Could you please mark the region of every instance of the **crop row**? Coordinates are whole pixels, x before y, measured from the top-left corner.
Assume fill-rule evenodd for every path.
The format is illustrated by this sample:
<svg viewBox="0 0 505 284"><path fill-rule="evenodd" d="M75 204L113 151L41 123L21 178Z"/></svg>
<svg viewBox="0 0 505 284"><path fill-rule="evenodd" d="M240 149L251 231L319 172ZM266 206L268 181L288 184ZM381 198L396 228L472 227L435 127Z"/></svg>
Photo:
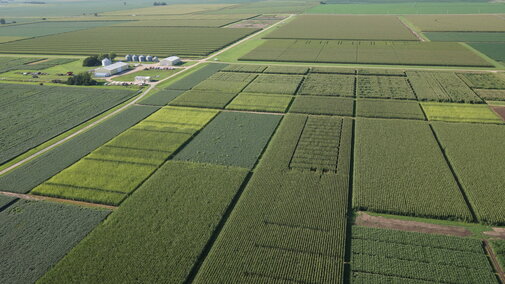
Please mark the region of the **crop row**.
<svg viewBox="0 0 505 284"><path fill-rule="evenodd" d="M133 106L119 114L103 122L99 125L74 138L58 147L43 154L39 157L28 162L24 165L13 170L7 174L0 177L0 190L19 193L27 193L35 187L76 162L105 143L140 121L157 110L157 108L141 106Z"/></svg>
<svg viewBox="0 0 505 284"><path fill-rule="evenodd" d="M484 251L480 240L446 236L369 228L354 226L353 230L351 266L353 272L365 273L382 275L386 277L397 277L407 281L411 279L447 283L498 283L497 279Z"/></svg>
<svg viewBox="0 0 505 284"><path fill-rule="evenodd" d="M163 108L143 121L91 153L83 159L53 177L33 190L32 193L36 194L115 205L119 204L132 192L176 150L218 113L211 111L202 111L189 109Z"/></svg>
<svg viewBox="0 0 505 284"><path fill-rule="evenodd" d="M462 44L450 42L380 42L321 40L284 40L270 39L238 60L247 61L260 61L324 63L380 64L397 65L413 65L490 67L491 64Z"/></svg>
<svg viewBox="0 0 505 284"><path fill-rule="evenodd" d="M208 163L247 168L252 168L261 154L278 124L280 120L280 116L265 114L257 114L230 112L221 113L187 145L173 158L179 160Z"/></svg>
<svg viewBox="0 0 505 284"><path fill-rule="evenodd" d="M407 72L408 77L414 89L419 100L424 100L446 102L455 102L478 103L483 101L455 74L446 72L423 72L413 71L411 72Z"/></svg>
<svg viewBox="0 0 505 284"><path fill-rule="evenodd" d="M318 170L325 172L329 171L336 172L339 155L340 141L343 125L343 120L337 119L318 117L309 117L306 121L301 135L298 141L297 145L290 163L290 168L315 171Z"/></svg>
<svg viewBox="0 0 505 284"><path fill-rule="evenodd" d="M444 218L454 218L472 221L472 217L456 181L428 124L421 121L399 120L382 120L362 119L358 118L356 128L353 207L357 209L391 213L403 215L411 215Z"/></svg>
<svg viewBox="0 0 505 284"><path fill-rule="evenodd" d="M153 283L158 282L182 283L187 279L213 235L228 207L249 172L245 169L185 162L169 161L158 170L129 198L102 223L94 230L45 275L38 282L43 283L76 283L89 282L128 283L141 281Z"/></svg>
<svg viewBox="0 0 505 284"><path fill-rule="evenodd" d="M48 202L19 200L0 212L0 224L2 228L2 234L0 234L0 245L2 249L0 260L2 267L0 271L0 277L4 283L33 283L63 257L111 212L107 210L98 210Z"/></svg>
<svg viewBox="0 0 505 284"><path fill-rule="evenodd" d="M0 120L3 134L0 138L0 164L46 141L51 138L84 122L114 106L132 97L135 93L130 90L110 90L106 89L45 86L32 85L0 84L0 94L1 92L0 105L3 110L0 114Z"/></svg>
<svg viewBox="0 0 505 284"><path fill-rule="evenodd" d="M240 93L231 103L227 105L226 109L245 110L257 111L276 112L286 112L289 105L293 98L293 96L285 95L270 94L250 93Z"/></svg>
<svg viewBox="0 0 505 284"><path fill-rule="evenodd" d="M505 137L504 126L500 125L466 124L462 123L456 124L438 122L434 124L434 129L448 157L475 212L479 221L484 223L501 224L505 224L505 209L497 204L505 203L505 198L501 191L502 186L505 182L505 176L501 173L505 170L505 166L501 158L504 154L504 148L500 146Z"/></svg>
<svg viewBox="0 0 505 284"><path fill-rule="evenodd" d="M54 54L71 54L88 55L113 51L121 55L130 54L150 54L160 56L176 55L193 56L204 56L222 48L258 30L249 29L193 28L152 27L148 32L142 32L142 28L136 27L102 27L98 28L38 37L0 44L0 52L7 53Z"/></svg>

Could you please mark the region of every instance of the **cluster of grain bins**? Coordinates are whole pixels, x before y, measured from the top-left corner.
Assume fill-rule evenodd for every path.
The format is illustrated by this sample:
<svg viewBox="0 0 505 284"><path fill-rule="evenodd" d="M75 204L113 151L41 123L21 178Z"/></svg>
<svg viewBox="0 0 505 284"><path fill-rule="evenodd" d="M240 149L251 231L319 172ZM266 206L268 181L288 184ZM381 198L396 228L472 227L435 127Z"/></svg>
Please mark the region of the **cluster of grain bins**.
<svg viewBox="0 0 505 284"><path fill-rule="evenodd" d="M157 62L159 61L158 57L149 55L146 56L142 55L129 55L129 54L125 56L125 61L130 62Z"/></svg>

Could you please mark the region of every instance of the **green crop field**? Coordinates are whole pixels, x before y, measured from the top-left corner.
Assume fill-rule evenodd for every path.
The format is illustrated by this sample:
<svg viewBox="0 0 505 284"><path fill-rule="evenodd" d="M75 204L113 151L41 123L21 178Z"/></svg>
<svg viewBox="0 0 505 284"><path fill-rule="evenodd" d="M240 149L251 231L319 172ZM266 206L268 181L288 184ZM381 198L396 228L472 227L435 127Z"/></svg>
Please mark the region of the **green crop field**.
<svg viewBox="0 0 505 284"><path fill-rule="evenodd" d="M467 86L463 80L454 73L446 72L430 72L408 71L407 73L409 81L418 99L424 101L454 102L469 103L479 103L483 101Z"/></svg>
<svg viewBox="0 0 505 284"><path fill-rule="evenodd" d="M460 73L459 75L469 86L473 88L484 89L505 89L505 76L496 74L484 73Z"/></svg>
<svg viewBox="0 0 505 284"><path fill-rule="evenodd" d="M254 29L247 29L193 28L151 27L149 33L141 32L143 27L102 27L98 28L53 35L0 44L0 53L57 54L92 55L98 53L105 53L113 51L120 55L133 54L149 54L162 57L175 54L189 56L202 56L207 55L248 35L258 30Z"/></svg>
<svg viewBox="0 0 505 284"><path fill-rule="evenodd" d="M478 95L482 98L486 100L493 101L505 101L505 90L490 90L484 89L486 90L475 90Z"/></svg>
<svg viewBox="0 0 505 284"><path fill-rule="evenodd" d="M0 165L20 154L84 122L133 96L134 92L126 90L113 90L89 88L42 86L32 85L0 84L0 104L4 110L0 114L0 128L4 131L0 139Z"/></svg>
<svg viewBox="0 0 505 284"><path fill-rule="evenodd" d="M260 283L423 284L442 283L497 284L504 281L505 255L505 196L502 189L505 182L505 2L501 0L231 0L102 1L46 0L41 1L0 0L0 283L170 283L205 284ZM104 78L95 74L106 56L127 63L135 72L119 72ZM133 62L126 55L177 56L183 62L172 68L164 62ZM134 81L136 76L151 76L151 81L141 85Z"/></svg>
<svg viewBox="0 0 505 284"><path fill-rule="evenodd" d="M309 40L286 40L270 39L246 55L242 56L239 60L250 61L258 60L263 61L311 62L328 63L352 63L375 64L406 65L460 66L489 67L491 64L461 44L450 42L387 42L363 41Z"/></svg>
<svg viewBox="0 0 505 284"><path fill-rule="evenodd" d="M235 113L228 112L220 114L203 130L181 151L174 158L178 160L183 160L249 168L253 167L280 121L280 116L261 114Z"/></svg>
<svg viewBox="0 0 505 284"><path fill-rule="evenodd" d="M434 129L441 142L470 202L471 203L479 221L494 224L505 224L505 210L496 204L502 204L504 196L500 193L504 177L501 173L504 169L504 165L501 158L503 155L503 147L500 146L504 138L504 126L500 125L456 124L444 123L440 122L433 125ZM475 148L477 145L482 150L476 151Z"/></svg>
<svg viewBox="0 0 505 284"><path fill-rule="evenodd" d="M41 22L8 26L4 27L0 27L0 36L13 36L25 38L39 37L48 35L64 33L81 30L104 26L108 26L115 25L121 23L121 21L113 22L115 21L96 21L74 22L70 22L67 21L63 22Z"/></svg>
<svg viewBox="0 0 505 284"><path fill-rule="evenodd" d="M457 283L499 283L483 249L481 240L472 240L455 237L388 230L361 227L353 226L351 264L353 272L353 283L399 283L405 281L412 283L446 282Z"/></svg>
<svg viewBox="0 0 505 284"><path fill-rule="evenodd" d="M198 257L204 249L214 230L218 225L230 202L245 178L247 170L214 165L197 164L182 162L169 162L158 171L116 211L103 223L89 235L49 272L39 282L44 283L102 282L134 282L138 279L154 283L161 279L171 282L183 282L190 272ZM169 252L172 257L165 257ZM127 257L118 258L119 254Z"/></svg>
<svg viewBox="0 0 505 284"><path fill-rule="evenodd" d="M439 218L453 218L470 221L472 217L469 210L447 163L428 124L424 122L401 120L385 120L357 119L356 134L354 177L353 208L358 209L397 214L423 216Z"/></svg>
<svg viewBox="0 0 505 284"><path fill-rule="evenodd" d="M425 112L428 120L438 121L436 120L445 121L468 122L493 123L504 123L487 105L453 104L454 103L440 103L422 102L421 104Z"/></svg>
<svg viewBox="0 0 505 284"><path fill-rule="evenodd" d="M356 93L357 97L370 98L383 98L406 99L416 99L416 97L406 78L401 77L387 76L358 76L356 83L357 87Z"/></svg>
<svg viewBox="0 0 505 284"><path fill-rule="evenodd" d="M351 121L337 118L310 118L300 115L289 115L283 121L257 169L233 212L216 241L195 278L195 283L250 282L268 282L274 279L287 279L298 282L315 282L332 283L341 282L343 278L343 261L345 242L349 164L350 154ZM298 139L321 139L314 130L304 128L304 123L309 123L313 126L322 126L329 130L336 124L341 130L325 138L340 141L338 159L333 166L337 168L336 172L322 174L308 170L290 169L289 164L293 153L301 151L306 152L310 149L298 143ZM313 150L320 150L316 146Z"/></svg>
<svg viewBox="0 0 505 284"><path fill-rule="evenodd" d="M39 202L23 200L19 200L0 212L0 223L2 230L0 237L0 244L3 252L0 258L0 263L2 267L0 274L3 282L10 283L33 283L39 278L66 254L97 225L108 215L111 211L87 209L74 206L57 204L48 202Z"/></svg>
<svg viewBox="0 0 505 284"><path fill-rule="evenodd" d="M243 91L245 92L256 93L282 94L289 95L294 95L298 89L304 77L296 75L291 76L287 75L258 75L256 79L249 84Z"/></svg>
<svg viewBox="0 0 505 284"><path fill-rule="evenodd" d="M505 62L505 43L469 43L470 46L475 49L489 57L497 61L504 62Z"/></svg>
<svg viewBox="0 0 505 284"><path fill-rule="evenodd" d="M274 112L286 112L289 105L293 98L292 96L284 95L270 94L248 93L241 93L229 104L227 105L226 109L243 110L259 111Z"/></svg>
<svg viewBox="0 0 505 284"><path fill-rule="evenodd" d="M309 96L305 95L303 96L297 96L294 101L289 111L289 112L298 113L313 114L328 115L353 116L354 100L350 98L344 98L324 96Z"/></svg>
<svg viewBox="0 0 505 284"><path fill-rule="evenodd" d="M304 81L302 86L300 89L299 94L303 95L326 96L332 96L355 97L355 88L356 80L354 76L345 75L329 74L319 74L313 73L308 76Z"/></svg>
<svg viewBox="0 0 505 284"><path fill-rule="evenodd" d="M387 3L391 1L384 1L381 3L351 3L347 0L342 4L328 4L316 6L306 11L306 13L313 14L396 14L400 15L405 14L461 14L484 13L505 13L505 5L502 3L471 3L462 0L456 1L393 1L399 3ZM369 2L362 0L358 2Z"/></svg>
<svg viewBox="0 0 505 284"><path fill-rule="evenodd" d="M356 116L368 117L377 118L394 118L417 119L424 120L425 118L422 110L418 102L394 100L358 99L356 105Z"/></svg>
<svg viewBox="0 0 505 284"><path fill-rule="evenodd" d="M417 41L416 36L409 31L401 22L397 17L391 16L342 16L320 15L303 15L298 17L294 20L264 37L268 39L295 39L332 40L410 40Z"/></svg>
<svg viewBox="0 0 505 284"><path fill-rule="evenodd" d="M426 32L423 34L432 41L462 42L505 42L505 32Z"/></svg>
<svg viewBox="0 0 505 284"><path fill-rule="evenodd" d="M161 109L134 127L123 133L103 146L94 151L83 159L61 172L33 190L33 194L67 198L105 204L118 205L130 194L148 177L174 152L215 116L218 112L201 110L170 108ZM117 151L118 148L126 151Z"/></svg>
<svg viewBox="0 0 505 284"><path fill-rule="evenodd" d="M459 31L474 32L487 32L485 31L498 32L505 31L505 19L499 15L410 15L405 18L423 31L428 32L440 32L444 31L453 32ZM505 9L505 4L501 4L500 6ZM496 13L497 11L491 12Z"/></svg>

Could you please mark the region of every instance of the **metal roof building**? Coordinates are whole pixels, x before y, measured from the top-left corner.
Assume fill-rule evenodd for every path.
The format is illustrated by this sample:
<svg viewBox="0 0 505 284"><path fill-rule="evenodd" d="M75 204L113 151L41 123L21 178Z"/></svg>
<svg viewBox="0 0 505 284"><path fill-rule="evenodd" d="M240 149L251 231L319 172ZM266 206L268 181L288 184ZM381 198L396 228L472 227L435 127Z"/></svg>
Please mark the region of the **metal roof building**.
<svg viewBox="0 0 505 284"><path fill-rule="evenodd" d="M94 70L94 73L95 77L107 77L121 72L127 70L129 65L127 63L121 62L116 62L116 63L106 66L101 67Z"/></svg>
<svg viewBox="0 0 505 284"><path fill-rule="evenodd" d="M160 65L163 66L170 66L177 65L181 63L183 63L182 62L179 57L175 56L170 56L172 57L163 58L165 59L160 60Z"/></svg>

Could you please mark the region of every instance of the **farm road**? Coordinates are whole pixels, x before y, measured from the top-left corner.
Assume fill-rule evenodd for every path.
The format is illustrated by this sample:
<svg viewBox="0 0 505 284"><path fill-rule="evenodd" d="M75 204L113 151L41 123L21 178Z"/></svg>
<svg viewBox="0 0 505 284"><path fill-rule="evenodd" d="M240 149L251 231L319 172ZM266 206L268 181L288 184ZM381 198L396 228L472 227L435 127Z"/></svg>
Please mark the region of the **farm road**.
<svg viewBox="0 0 505 284"><path fill-rule="evenodd" d="M43 154L70 140L97 125L112 117L125 110L129 107L134 105L147 95L159 84L160 84L194 68L208 62L210 58L217 56L242 43L281 24L295 15L291 14L290 16L265 29L261 30L246 37L212 54L207 57L197 61L195 64L187 67L181 71L157 82L151 83L149 87L132 101L118 109L81 129L77 131L57 142L41 150L18 162L0 171L0 175L6 174L14 169L19 167L31 160L38 157Z"/></svg>

